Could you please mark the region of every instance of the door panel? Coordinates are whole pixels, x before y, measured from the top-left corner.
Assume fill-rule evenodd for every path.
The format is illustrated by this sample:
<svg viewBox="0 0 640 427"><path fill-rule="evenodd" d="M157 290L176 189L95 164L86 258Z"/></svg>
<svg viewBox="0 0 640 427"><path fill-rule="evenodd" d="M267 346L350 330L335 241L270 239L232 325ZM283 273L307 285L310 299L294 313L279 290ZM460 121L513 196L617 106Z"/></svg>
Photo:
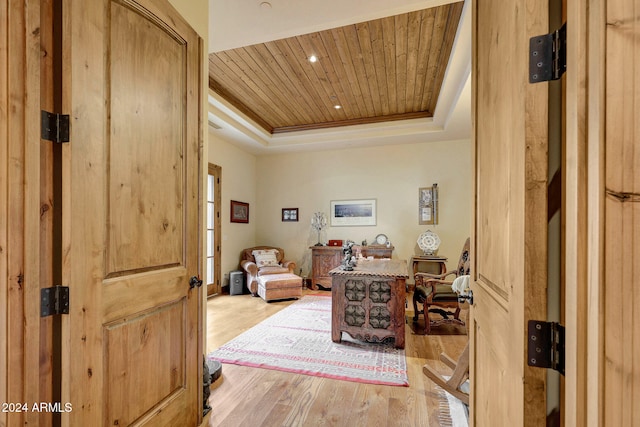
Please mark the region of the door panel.
<svg viewBox="0 0 640 427"><path fill-rule="evenodd" d="M113 426L116 419L119 425L129 425L155 406L159 402L169 399L180 393L181 388L185 382L184 359L184 347L171 345L185 341L184 319L187 307L186 300L182 299L158 310L154 309L141 313L133 319L122 318L105 326L105 375L108 413L104 422ZM138 394L136 399L131 400L130 390L143 390L147 392ZM145 366L145 369L130 370L131 366ZM121 349L127 349L127 357L121 357Z"/></svg>
<svg viewBox="0 0 640 427"><path fill-rule="evenodd" d="M528 49L530 37L547 33L548 8L540 2L517 1L506 4L500 0L474 2L473 55L473 82L475 181L475 227L472 265L474 304L471 310L470 344L471 398L471 422L475 425L543 425L545 421L545 371L528 367L526 361L526 323L528 319L546 320L547 224L546 198L547 194L547 84L529 85L528 80Z"/></svg>
<svg viewBox="0 0 640 427"><path fill-rule="evenodd" d="M124 273L184 264L184 196L185 162L189 158L181 156L186 148L181 124L184 118L183 102L186 79L185 73L186 43L159 22L155 22L128 7L114 2L111 7L110 48L110 64L108 78L111 83L109 105L111 119L108 145L110 158L107 183L109 240L107 252L108 276L120 275ZM153 235L153 239L144 238Z"/></svg>
<svg viewBox="0 0 640 427"><path fill-rule="evenodd" d="M604 320L603 335L604 352L602 364L604 393L603 404L604 425L618 425L623 426L640 425L640 408L637 403L640 391L640 310L638 305L640 298L638 275L640 263L640 135L640 75L640 3L636 0L609 0L606 7L606 27L605 37L606 41L605 74L606 97L604 129L605 134L604 161L604 190L607 194L602 202L604 206L604 254L603 279L606 292L602 295L604 314L599 320ZM598 188L599 197L603 197L603 188Z"/></svg>
<svg viewBox="0 0 640 427"><path fill-rule="evenodd" d="M62 90L72 116L70 143L64 148L63 201L64 273L71 292L71 308L63 329L69 344L64 348L63 395L74 409L62 418L69 425L196 425L202 413L202 355L197 353L201 335L200 288L190 289L189 277L199 275L199 237L200 42L197 35L165 0L131 1L106 1L66 2L63 9L68 26L65 48L70 54L65 64L71 76Z"/></svg>

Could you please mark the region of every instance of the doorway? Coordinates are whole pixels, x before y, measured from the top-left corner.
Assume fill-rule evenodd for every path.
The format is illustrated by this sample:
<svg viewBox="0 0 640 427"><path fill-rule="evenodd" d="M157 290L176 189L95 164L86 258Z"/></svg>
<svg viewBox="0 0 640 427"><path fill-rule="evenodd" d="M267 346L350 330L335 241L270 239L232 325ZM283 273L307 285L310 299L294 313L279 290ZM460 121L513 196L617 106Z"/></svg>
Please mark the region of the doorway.
<svg viewBox="0 0 640 427"><path fill-rule="evenodd" d="M207 203L207 241L206 272L207 298L221 293L221 237L221 215L220 211L221 201L221 174L222 168L217 165L209 163L208 168Z"/></svg>

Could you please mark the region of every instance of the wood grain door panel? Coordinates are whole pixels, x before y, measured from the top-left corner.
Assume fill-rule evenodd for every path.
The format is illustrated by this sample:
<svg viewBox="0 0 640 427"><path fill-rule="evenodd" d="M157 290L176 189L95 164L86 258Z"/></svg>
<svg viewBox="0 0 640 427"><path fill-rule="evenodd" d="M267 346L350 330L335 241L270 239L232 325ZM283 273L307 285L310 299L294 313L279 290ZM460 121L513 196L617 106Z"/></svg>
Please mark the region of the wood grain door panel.
<svg viewBox="0 0 640 427"><path fill-rule="evenodd" d="M547 116L547 87L528 84L528 54L529 38L547 32L548 12L546 5L522 0L506 4L500 1L474 2L473 43L473 82L475 181L474 235L472 249L472 265L474 304L471 310L470 344L471 402L471 424L479 426L543 425L545 420L545 370L528 367L526 363L526 323L528 319L546 320L547 223L546 204L547 145L548 141Z"/></svg>
<svg viewBox="0 0 640 427"><path fill-rule="evenodd" d="M151 19L124 5L112 3L111 11L109 81L127 84L111 84L108 94L109 125L108 154L110 159L107 184L109 241L107 253L108 276L147 269L185 264L184 232L186 203L184 190L187 157L182 155L187 149L182 123L185 115L187 43L161 22ZM144 238L152 234L154 239Z"/></svg>
<svg viewBox="0 0 640 427"><path fill-rule="evenodd" d="M63 351L63 398L75 405L72 413L62 415L72 425L112 425L196 426L202 415L202 355L198 351L202 337L200 288L190 289L189 278L199 274L201 264L199 246L200 224L200 95L201 42L197 35L165 0L93 0L84 2L67 1L62 9L69 24L65 47L70 54L66 63L69 77L63 93L72 115L70 143L63 148L63 245L65 249L64 270L71 294L71 309L63 331L68 337L68 346Z"/></svg>

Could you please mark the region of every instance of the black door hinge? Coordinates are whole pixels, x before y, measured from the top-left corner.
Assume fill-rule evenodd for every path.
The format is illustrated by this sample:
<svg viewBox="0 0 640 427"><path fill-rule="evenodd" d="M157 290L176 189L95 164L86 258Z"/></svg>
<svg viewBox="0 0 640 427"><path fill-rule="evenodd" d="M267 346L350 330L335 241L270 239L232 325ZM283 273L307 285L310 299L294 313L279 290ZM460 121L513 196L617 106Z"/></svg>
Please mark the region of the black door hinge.
<svg viewBox="0 0 640 427"><path fill-rule="evenodd" d="M65 115L56 113L52 113L42 110L41 113L41 139L52 141L58 143L69 142L69 115Z"/></svg>
<svg viewBox="0 0 640 427"><path fill-rule="evenodd" d="M551 33L530 38L530 45L529 82L532 83L542 82L559 79L566 70L566 21L561 28Z"/></svg>
<svg viewBox="0 0 640 427"><path fill-rule="evenodd" d="M69 287L57 285L53 287L41 289L41 317L45 317L58 314L69 314Z"/></svg>
<svg viewBox="0 0 640 427"><path fill-rule="evenodd" d="M528 365L535 367L548 368L556 370L563 375L565 374L565 328L560 323L531 320L528 323Z"/></svg>

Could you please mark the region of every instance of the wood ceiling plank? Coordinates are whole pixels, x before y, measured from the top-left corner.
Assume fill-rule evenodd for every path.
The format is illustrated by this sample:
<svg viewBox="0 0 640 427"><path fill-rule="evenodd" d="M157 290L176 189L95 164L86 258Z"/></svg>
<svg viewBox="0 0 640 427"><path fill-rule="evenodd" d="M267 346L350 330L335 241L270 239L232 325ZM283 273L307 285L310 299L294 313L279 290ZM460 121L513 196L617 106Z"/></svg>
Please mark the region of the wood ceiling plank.
<svg viewBox="0 0 640 427"><path fill-rule="evenodd" d="M425 90L420 110L434 112L436 107L438 98L452 50L464 3L459 1L458 3L448 5L446 24L443 30L443 35L439 57L436 61L437 67L433 72L429 69L426 77L429 81L429 87Z"/></svg>
<svg viewBox="0 0 640 427"><path fill-rule="evenodd" d="M383 115L382 103L380 101L380 91L378 85L378 80L376 75L376 71L369 27L368 23L361 23L356 25L357 36L364 65L364 72L365 74L360 77L368 84L373 106L374 106L375 115L378 116Z"/></svg>
<svg viewBox="0 0 640 427"><path fill-rule="evenodd" d="M341 105L342 107L341 111L334 111L334 117L341 117L345 119L351 118L347 114L356 114L357 109L357 105L348 92L345 93L340 83L333 63L334 59L330 57L322 41L319 33L312 33L312 34L296 37L302 50L307 53L313 53L318 57L317 62L313 63L308 62L309 68L313 70L316 79L316 83L324 92L325 96L329 99L332 106ZM321 89L317 90L322 93Z"/></svg>
<svg viewBox="0 0 640 427"><path fill-rule="evenodd" d="M277 40L265 44L286 75L289 82L297 88L309 101L307 108L312 116L318 115L318 118L313 122L318 123L331 121L331 116L326 104L323 101L315 86L310 83L305 71L301 69L286 41L282 40Z"/></svg>
<svg viewBox="0 0 640 427"><path fill-rule="evenodd" d="M398 71L396 68L396 50L395 27L395 20L393 16L381 19L382 35L384 58L384 68L385 74L384 78L387 88L387 94L389 114L397 114L399 111L397 107L397 97L396 74Z"/></svg>
<svg viewBox="0 0 640 427"><path fill-rule="evenodd" d="M448 6L436 9L435 18L431 33L430 45L426 69L423 76L418 75L418 79L424 80L422 93L418 94L420 96L419 103L416 108L423 109L423 99L430 98L433 84L433 79L440 65L440 56L442 51L444 36L444 30L447 24L448 16Z"/></svg>
<svg viewBox="0 0 640 427"><path fill-rule="evenodd" d="M404 14L393 17L395 21L396 57L395 61L396 65L396 71L395 75L396 87L395 91L397 96L396 103L397 101L396 109L397 113L401 114L407 112L406 99L407 86L408 82L407 77L408 70L407 66L408 26L408 14Z"/></svg>
<svg viewBox="0 0 640 427"><path fill-rule="evenodd" d="M311 35L311 42L316 51L320 53L320 63L325 70L326 76L333 89L336 98L335 103L342 106L342 112L347 119L362 117L361 111L355 95L352 91L342 63L341 59L333 41L330 30L325 30Z"/></svg>
<svg viewBox="0 0 640 427"><path fill-rule="evenodd" d="M367 117L376 117L376 110L373 101L369 83L367 77L366 67L358 36L356 25L351 25L334 30L334 40L336 33L340 41L344 40L346 43L337 43L338 47L343 46L342 51L350 53L351 63L351 67L355 81L362 95L366 107ZM346 67L349 65L349 61L344 61Z"/></svg>
<svg viewBox="0 0 640 427"><path fill-rule="evenodd" d="M260 70L260 66L253 60L247 57L247 53L245 49L241 48L228 52L228 56L238 68L242 70L248 81L251 88L258 88L256 92L261 99L268 107L268 109L265 114L265 119L274 127L291 124L297 115L289 110L280 108L283 103L279 102L279 94L273 90L274 86L269 78L263 78ZM250 103L250 100L245 101Z"/></svg>
<svg viewBox="0 0 640 427"><path fill-rule="evenodd" d="M242 49L236 49L239 57L243 62L251 71L257 83L261 85L266 94L271 98L275 111L282 117L282 122L277 124L273 123L274 127L292 123L307 122L313 119L307 113L302 104L298 104L294 96L293 92L289 90L289 85L282 79L280 74L266 72L268 65L263 61L261 56L255 51L254 47L250 46Z"/></svg>
<svg viewBox="0 0 640 427"><path fill-rule="evenodd" d="M423 11L419 11L408 14L407 19L407 67L406 75L407 83L405 91L405 96L406 112L413 111L413 101L416 89L415 85L418 66L418 55L421 38L421 34L420 30L422 22Z"/></svg>
<svg viewBox="0 0 640 427"><path fill-rule="evenodd" d="M310 113L310 106L314 105L314 101L308 93L302 87L298 79L290 80L291 71L285 71L282 66L282 61L277 60L265 44L251 46L265 66L265 73L274 74L278 76L278 80L282 82L282 88L286 91L299 107L304 115L308 117L308 123L315 123L316 117Z"/></svg>
<svg viewBox="0 0 640 427"><path fill-rule="evenodd" d="M209 86L230 103L270 132L272 127L262 116L256 113L256 109L247 107L245 100L254 95L249 93L248 89L239 76L232 72L217 54L211 54L209 60Z"/></svg>
<svg viewBox="0 0 640 427"><path fill-rule="evenodd" d="M413 97L411 105L411 111L419 111L423 95L424 87L424 81L427 70L428 62L423 58L429 58L433 43L432 42L434 36L433 31L436 15L436 8L422 11L419 34L420 39L417 54L417 64L415 78L415 88L413 93Z"/></svg>
<svg viewBox="0 0 640 427"><path fill-rule="evenodd" d="M379 101L382 111L382 115L386 116L391 114L389 106L389 98L387 80L387 74L386 69L382 23L378 20L368 22L370 40L372 51L376 81L377 81Z"/></svg>
<svg viewBox="0 0 640 427"><path fill-rule="evenodd" d="M236 63L237 53L232 51L225 51L214 56L214 66L216 66L216 75L213 77L219 82L223 82L227 88L233 88L229 91L248 108L253 104L262 111L261 115L265 121L273 127L273 123L279 123L281 126L283 119L286 124L286 118L281 118L275 113L269 96L263 91L261 86L250 78L243 69L241 64ZM215 77L220 75L220 79Z"/></svg>

